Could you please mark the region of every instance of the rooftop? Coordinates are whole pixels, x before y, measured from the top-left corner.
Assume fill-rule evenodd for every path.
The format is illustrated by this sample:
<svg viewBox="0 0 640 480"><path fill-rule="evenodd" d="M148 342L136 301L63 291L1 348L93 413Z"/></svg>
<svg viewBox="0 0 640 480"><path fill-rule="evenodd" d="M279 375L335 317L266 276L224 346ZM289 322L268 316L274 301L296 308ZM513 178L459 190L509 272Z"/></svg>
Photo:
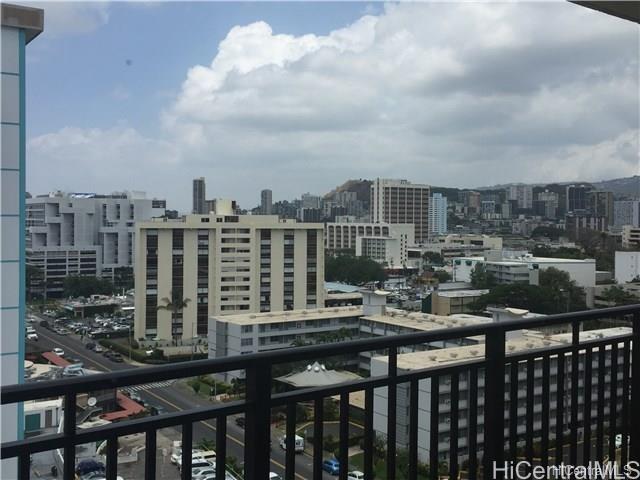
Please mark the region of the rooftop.
<svg viewBox="0 0 640 480"><path fill-rule="evenodd" d="M462 290L440 291L438 290L434 292L440 297L454 298L463 297L474 297L489 293L489 289L469 289L467 290Z"/></svg>
<svg viewBox="0 0 640 480"><path fill-rule="evenodd" d="M217 321L243 325L265 324L287 322L300 321L316 319L325 319L362 316L362 306L345 306L341 307L334 307L315 309L296 310L277 312L249 313L232 315L212 316L211 318Z"/></svg>

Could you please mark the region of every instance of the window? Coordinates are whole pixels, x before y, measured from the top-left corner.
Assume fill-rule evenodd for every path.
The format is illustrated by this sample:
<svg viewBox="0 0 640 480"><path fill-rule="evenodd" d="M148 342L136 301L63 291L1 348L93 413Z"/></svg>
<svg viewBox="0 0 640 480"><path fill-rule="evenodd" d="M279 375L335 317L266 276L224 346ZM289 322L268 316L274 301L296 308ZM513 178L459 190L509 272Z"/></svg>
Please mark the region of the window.
<svg viewBox="0 0 640 480"><path fill-rule="evenodd" d="M253 338L245 338L241 339L241 346L252 346L253 344Z"/></svg>

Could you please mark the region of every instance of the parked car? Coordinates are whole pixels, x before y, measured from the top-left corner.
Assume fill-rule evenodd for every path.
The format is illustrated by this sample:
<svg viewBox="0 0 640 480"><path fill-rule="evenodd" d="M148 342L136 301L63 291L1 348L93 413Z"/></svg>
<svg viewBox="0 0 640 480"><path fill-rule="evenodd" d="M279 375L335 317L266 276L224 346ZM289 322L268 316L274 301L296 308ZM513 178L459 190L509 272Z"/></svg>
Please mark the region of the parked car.
<svg viewBox="0 0 640 480"><path fill-rule="evenodd" d="M270 472L269 475L269 480L283 480L281 476L279 474L272 472Z"/></svg>
<svg viewBox="0 0 640 480"><path fill-rule="evenodd" d="M38 341L38 336L36 332L35 331L29 332L29 330L26 334L26 339L29 340L34 341Z"/></svg>
<svg viewBox="0 0 640 480"><path fill-rule="evenodd" d="M294 449L296 453L300 453L304 451L305 446L305 442L303 438L295 434ZM286 450L286 436L282 436L280 440L280 447L284 450Z"/></svg>
<svg viewBox="0 0 640 480"><path fill-rule="evenodd" d="M97 353L103 353L105 349L99 344L96 344L94 351Z"/></svg>
<svg viewBox="0 0 640 480"><path fill-rule="evenodd" d="M89 350L95 350L96 346L96 343L92 342L89 342L85 344L85 348Z"/></svg>
<svg viewBox="0 0 640 480"><path fill-rule="evenodd" d="M58 347L52 349L53 353L60 357L63 357L65 354L64 350Z"/></svg>
<svg viewBox="0 0 640 480"><path fill-rule="evenodd" d="M355 470L348 473L347 480L364 480L365 477L363 472Z"/></svg>
<svg viewBox="0 0 640 480"><path fill-rule="evenodd" d="M112 352L110 356L108 358L112 361L118 363L122 363L125 361L124 360L121 354L117 352Z"/></svg>
<svg viewBox="0 0 640 480"><path fill-rule="evenodd" d="M240 416L235 418L235 422L238 427L243 428L245 427L245 418L244 416Z"/></svg>
<svg viewBox="0 0 640 480"><path fill-rule="evenodd" d="M328 459L323 461L322 468L323 470L332 475L339 475L340 468L338 459Z"/></svg>
<svg viewBox="0 0 640 480"><path fill-rule="evenodd" d="M191 476L192 480L200 480L205 477L212 475L215 475L216 472L215 468L210 465L206 467L200 467L192 468Z"/></svg>

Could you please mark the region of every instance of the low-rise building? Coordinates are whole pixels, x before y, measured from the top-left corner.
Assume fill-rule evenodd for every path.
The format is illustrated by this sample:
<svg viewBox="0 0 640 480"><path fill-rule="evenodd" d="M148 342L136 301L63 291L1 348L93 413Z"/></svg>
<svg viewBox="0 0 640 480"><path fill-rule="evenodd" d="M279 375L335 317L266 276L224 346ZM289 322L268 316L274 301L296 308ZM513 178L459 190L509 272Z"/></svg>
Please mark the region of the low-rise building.
<svg viewBox="0 0 640 480"><path fill-rule="evenodd" d="M434 291L431 295L431 308L430 313L437 315L442 315L447 316L452 314L467 313L471 311L470 306L479 299L481 295L489 293L489 289L479 289L469 290Z"/></svg>
<svg viewBox="0 0 640 480"><path fill-rule="evenodd" d="M324 230L324 241L325 249L331 252L350 251L356 253L358 238L366 237L369 238L381 238L404 239L405 245L414 245L415 241L414 230L414 226L410 224L367 223L343 221L327 223Z"/></svg>
<svg viewBox="0 0 640 480"><path fill-rule="evenodd" d="M615 251L615 280L619 283L626 283L640 277L640 251Z"/></svg>
<svg viewBox="0 0 640 480"><path fill-rule="evenodd" d="M622 229L622 247L630 249L632 248L639 249L640 247L640 227L635 227L631 225L625 225Z"/></svg>

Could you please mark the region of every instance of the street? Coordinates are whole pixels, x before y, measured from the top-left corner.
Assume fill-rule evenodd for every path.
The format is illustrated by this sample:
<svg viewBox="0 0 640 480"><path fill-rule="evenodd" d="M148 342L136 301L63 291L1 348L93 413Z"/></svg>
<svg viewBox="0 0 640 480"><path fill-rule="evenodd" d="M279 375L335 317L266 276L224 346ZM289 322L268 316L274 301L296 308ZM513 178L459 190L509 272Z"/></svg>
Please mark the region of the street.
<svg viewBox="0 0 640 480"><path fill-rule="evenodd" d="M44 348L49 350L55 347L61 347L65 352L66 356L76 358L83 362L86 368L105 372L139 367L124 363L116 363L99 354L85 348L79 336L71 334L66 337L41 327L34 321L34 325L39 337L38 343ZM136 389L136 393L146 403L162 407L168 412L175 411L187 410L210 404L207 400L184 391L179 386L160 381L161 385L150 384L142 388ZM237 426L233 418L227 424L227 456L232 456L242 463L244 456L244 430ZM273 444L270 470L284 477L285 452L279 447L279 439L277 434L272 431L272 440ZM204 437L215 441L215 419L196 423L193 427L193 445L197 445ZM312 478L312 457L305 453L296 455L296 478L303 480ZM323 475L327 480L336 478L324 472ZM179 477L177 468L175 478ZM160 451L156 457L161 457ZM177 431L176 438L180 438Z"/></svg>

